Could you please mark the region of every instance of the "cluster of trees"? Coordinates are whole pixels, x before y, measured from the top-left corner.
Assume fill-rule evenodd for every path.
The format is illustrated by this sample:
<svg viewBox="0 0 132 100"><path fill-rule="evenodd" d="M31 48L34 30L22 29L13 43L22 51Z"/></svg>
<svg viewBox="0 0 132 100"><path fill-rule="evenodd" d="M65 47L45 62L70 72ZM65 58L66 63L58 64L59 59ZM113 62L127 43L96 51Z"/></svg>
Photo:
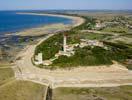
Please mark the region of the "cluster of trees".
<svg viewBox="0 0 132 100"><path fill-rule="evenodd" d="M65 56L61 56L56 60L53 62L53 66L60 66L60 68L80 66L90 66L99 65L108 64L112 64L112 60L111 62L109 55L109 52L104 49L100 47L96 47L92 48L88 46L89 47L80 48L76 48L75 55L74 55L70 57Z"/></svg>
<svg viewBox="0 0 132 100"><path fill-rule="evenodd" d="M122 63L127 59L132 59L132 49L122 44L106 42L105 44L111 49L107 50L106 50L100 47L96 47L92 48L89 46L82 48L76 48L75 55L74 55L70 57L65 56L61 56L56 60L53 62L53 66L59 66L61 68L69 67L69 68L77 66L87 66L104 65L108 65L112 64L112 60L114 60Z"/></svg>
<svg viewBox="0 0 132 100"><path fill-rule="evenodd" d="M80 39L75 36L76 37L72 37L72 35L76 34L76 31L70 30L71 31L67 31L61 32L51 37L45 41L41 43L41 44L36 47L35 51L35 55L39 54L37 53L42 53L43 55L43 60L47 60L54 57L56 53L58 53L60 49L61 51L63 48L62 44L63 46L63 34L65 34L66 33L68 37L68 41L67 39L68 44L76 43L80 42Z"/></svg>
<svg viewBox="0 0 132 100"><path fill-rule="evenodd" d="M132 45L127 44L123 43L115 43L103 41L103 43L110 47L112 52L115 53L115 56L113 56L113 59L117 61L122 62L126 60L127 59L132 59Z"/></svg>
<svg viewBox="0 0 132 100"><path fill-rule="evenodd" d="M123 62L127 59L132 59L132 47L125 44L115 43L107 42L103 41L105 45L106 45L111 49L107 50L106 50L100 47L96 47L92 48L89 46L82 48L77 47L75 50L75 55L74 55L70 57L65 56L61 56L52 63L54 69L56 65L61 68L69 68L77 66L88 66L101 65L108 64L108 65L112 64L112 60L119 61L119 62ZM38 46L37 47L34 54L43 53L43 60L47 60L55 56L56 53L58 53L58 51L62 49L63 39L63 32L60 33L55 35L51 37L42 43ZM79 43L80 41L80 37L79 30L92 29L96 24L96 19L89 17L84 17L86 21L81 25L74 28L69 31L65 32L66 34L67 32L68 38L68 43L70 44L75 43ZM89 36L88 38L97 38L101 39L107 37L106 35L95 35L94 33L94 36Z"/></svg>
<svg viewBox="0 0 132 100"><path fill-rule="evenodd" d="M59 50L62 49L63 36L64 35L60 33L51 37L45 41L41 43L41 44L36 47L35 53L37 56L38 53L42 53L43 55L43 60L47 60L55 56L56 52L57 54Z"/></svg>
<svg viewBox="0 0 132 100"><path fill-rule="evenodd" d="M58 34L53 36L42 43L38 46L36 47L35 54L37 54L41 52L42 54L43 52L43 60L46 60L51 58L54 57L57 52L62 49L63 37L63 32L62 32ZM93 27L96 23L95 24L95 19L94 19L91 17L82 17L85 18L85 23L84 23L81 25L74 28L69 31L68 31L64 33L67 33L69 37L68 39L68 43L76 43L80 42L80 40L77 36L73 37L72 36L73 34L77 34L78 32L78 30L83 29L92 29Z"/></svg>

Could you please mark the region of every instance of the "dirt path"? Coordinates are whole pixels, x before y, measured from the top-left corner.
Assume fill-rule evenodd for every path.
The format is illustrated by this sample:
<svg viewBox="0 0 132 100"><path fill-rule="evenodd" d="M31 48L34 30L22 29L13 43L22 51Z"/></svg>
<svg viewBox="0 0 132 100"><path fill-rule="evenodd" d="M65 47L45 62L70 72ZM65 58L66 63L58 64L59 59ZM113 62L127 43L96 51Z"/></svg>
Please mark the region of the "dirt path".
<svg viewBox="0 0 132 100"><path fill-rule="evenodd" d="M85 87L91 86L108 86L127 85L131 85L132 81L132 72L128 70L123 66L117 63L114 64L110 66L102 66L94 67L96 66L91 67L83 68L85 67L76 68L72 70L56 70L52 71L44 69L37 68L37 67L33 65L31 61L31 57L33 56L36 45L30 45L23 51L19 54L19 57L21 57L21 59L16 61L16 65L15 74L16 78L19 79L28 80L40 83L45 85L49 85L50 84L52 88L64 86L66 87L69 86L69 87L74 86L78 86L82 87L87 86ZM44 38L44 40L45 40L54 34L51 34Z"/></svg>
<svg viewBox="0 0 132 100"><path fill-rule="evenodd" d="M123 66L117 63L114 64L110 66L102 66L84 67L77 68L70 70L54 70L54 71L43 69L38 68L32 64L31 58L33 56L36 45L30 45L25 49L19 53L18 58L22 58L18 60L16 60L14 68L13 68L15 72L15 77L20 80L27 80L42 84L49 86L52 88L63 87L107 87L123 85L132 85L132 72L128 70ZM54 35L55 34L48 34L44 39L40 40L40 41L38 44L45 40Z"/></svg>

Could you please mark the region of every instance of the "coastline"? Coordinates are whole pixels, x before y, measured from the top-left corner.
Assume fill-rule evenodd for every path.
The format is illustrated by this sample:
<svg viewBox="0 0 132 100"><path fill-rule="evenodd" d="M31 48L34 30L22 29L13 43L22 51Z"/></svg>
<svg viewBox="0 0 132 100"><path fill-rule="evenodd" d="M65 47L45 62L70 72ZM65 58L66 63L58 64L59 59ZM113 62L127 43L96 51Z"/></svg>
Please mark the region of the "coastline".
<svg viewBox="0 0 132 100"><path fill-rule="evenodd" d="M61 23L59 23L57 24L44 25L39 27L26 29L22 31L18 32L16 32L16 35L21 36L40 36L52 33L58 32L64 30L68 29L67 30L72 26L68 25L65 25Z"/></svg>
<svg viewBox="0 0 132 100"><path fill-rule="evenodd" d="M74 27L78 26L84 23L85 21L86 20L80 17L77 17L62 15L46 14L42 14L40 15L48 15L53 16L59 16L68 18L72 18L73 21L74 19L74 23L71 25L65 25L61 23L49 25L45 25L41 27L28 29L24 30L20 32L16 33L16 35L21 36L35 36L48 35L45 37L40 39L38 39L38 43L36 44L34 44L34 47L35 46L33 49L31 46L33 45L27 45L27 46L16 55L16 60L17 58L17 57L23 55L24 52L22 51L25 51L26 48L30 48L30 46L32 49L32 53L34 54L34 51L36 46L40 44L42 42L47 39L48 39L47 37L50 37L57 33L57 32L62 31L69 30ZM18 13L21 14L28 14L39 15L40 14L32 13ZM51 28L51 30L56 28L59 30L53 30L53 32L50 31ZM27 54L28 57L30 57L30 54Z"/></svg>
<svg viewBox="0 0 132 100"><path fill-rule="evenodd" d="M80 24L84 23L85 19L82 18L77 16L71 16L67 15L53 14L46 14L42 13L44 14L40 13L16 13L19 14L32 15L46 16L60 17L69 19L73 20L73 23L71 24L73 28L74 27L81 25Z"/></svg>
<svg viewBox="0 0 132 100"><path fill-rule="evenodd" d="M51 24L47 25L43 25L39 27L34 28L24 29L20 31L9 34L6 34L6 36L12 36L10 35L21 37L33 37L35 39L34 42L35 43L41 39L36 38L38 37L42 37L41 40L43 40L43 36L44 36L57 33L63 31L69 30L73 27L77 26L83 23L84 21L84 19L83 18L75 17L75 19L72 15L72 19L74 19L74 22L71 24L66 25L61 23ZM19 50L15 51L17 50L12 49L6 53L8 54L6 55L15 55L11 57L16 58L15 54L16 55L20 53L18 51L23 51L23 49L21 50L22 49L18 47L17 49L21 49ZM30 44L28 41L25 46L25 44L24 42L25 47L24 48L28 47ZM59 15L55 15L51 14L53 15L49 14L52 16L57 16ZM63 16L64 15L60 15L58 16L65 17L65 15ZM71 18L70 16L66 16L66 17ZM27 13L25 14L29 14L31 13ZM35 14L36 16L36 13L32 13ZM42 15L44 15L43 13Z"/></svg>
<svg viewBox="0 0 132 100"><path fill-rule="evenodd" d="M51 14L44 14L30 13L16 13L19 14L32 15L47 16L60 17L70 19L72 20L72 24L66 25L62 23L53 24L45 25L39 27L27 29L24 30L16 33L16 35L23 36L38 36L51 33L54 32L54 33L57 32L65 30L68 30L72 28L80 25L85 22L85 19L81 18L82 17L71 16L65 15Z"/></svg>
<svg viewBox="0 0 132 100"><path fill-rule="evenodd" d="M33 36L38 36L46 34L46 37L45 37L38 39L38 42L34 44L30 45L28 45L16 55L16 58L15 63L14 61L15 66L13 67L15 74L15 76L17 79L19 75L18 74L26 73L25 72L25 71L23 72L23 69L26 69L22 67L24 67L28 66L32 68L34 68L38 70L38 69L41 70L41 69L34 67L31 61L31 59L34 54L35 49L37 45L38 45L49 38L50 37L58 33L56 32L54 32L50 34L44 32L43 30L43 33L41 29L42 34L41 32L41 34L36 34ZM83 18L79 17L68 16L66 17L74 19L74 21L73 25L68 26L64 25L63 30L62 29L60 26L59 24L59 28L61 28L61 31L65 30L69 30L73 27L79 26L80 25L84 23L85 21ZM25 34L21 33L20 35L20 33L16 35L23 36L32 36L32 34ZM34 27L33 29L29 29L25 31L33 31ZM65 17L65 15L58 15L60 16ZM14 68L17 68L19 69L19 71L18 71L15 69ZM50 26L51 25L47 25L48 28L52 28L48 26ZM57 16L57 15L53 15L49 14L52 16ZM17 60L19 58L23 58L19 60ZM40 32L40 27L38 29ZM19 73L20 70L22 71L22 72ZM27 13L25 14L29 14L31 13ZM54 24L53 26L55 26Z"/></svg>
<svg viewBox="0 0 132 100"><path fill-rule="evenodd" d="M72 70L55 70L41 69L37 67L34 66L31 60L32 56L33 57L36 46L40 44L42 42L46 40L50 37L58 33L51 33L53 34L49 34L45 37L40 39L38 43L37 44L27 45L27 47L22 51L18 54L17 58L22 58L17 60L16 60L13 67L15 74L15 78L19 80L26 80L38 83L43 84L49 87L49 85L51 89L54 89L58 87L101 87L103 86L108 87L124 85L131 85L131 80L132 82L131 75L132 73L129 72L129 70L125 69L123 66L116 63L110 66L104 66L89 68L90 67L84 68L80 66L80 68L76 68ZM79 25L79 24L80 23L76 24Z"/></svg>

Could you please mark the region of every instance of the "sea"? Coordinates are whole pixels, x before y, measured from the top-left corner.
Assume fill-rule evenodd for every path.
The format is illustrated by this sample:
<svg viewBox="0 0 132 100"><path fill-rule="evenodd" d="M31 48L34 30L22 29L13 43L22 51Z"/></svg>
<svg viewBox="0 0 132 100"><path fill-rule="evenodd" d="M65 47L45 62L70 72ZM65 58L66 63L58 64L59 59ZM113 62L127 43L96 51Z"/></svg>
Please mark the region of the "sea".
<svg viewBox="0 0 132 100"><path fill-rule="evenodd" d="M64 24L71 24L72 22L72 20L67 18L58 17L41 15L18 14L19 13L24 13L27 11L0 11L0 57L0 61L2 60L1 58L5 58L3 59L6 60L6 61L13 57L17 51L19 51L24 48L27 44L28 43L32 40L34 40L38 38L36 37L25 36L23 37L18 35L14 35L15 32L18 32L27 29L39 27L45 25L61 23ZM1 52L3 56L3 51L4 53L4 57L1 56ZM34 13L38 13L40 12L36 12ZM30 11L27 12L30 13Z"/></svg>
<svg viewBox="0 0 132 100"><path fill-rule="evenodd" d="M61 23L66 24L71 24L72 20L71 22L71 19L59 17L40 15L35 15L17 14L21 12L11 11L0 11L0 35L2 35L8 33L12 33L18 31L22 31L20 30L36 27L38 27L42 25L51 24Z"/></svg>

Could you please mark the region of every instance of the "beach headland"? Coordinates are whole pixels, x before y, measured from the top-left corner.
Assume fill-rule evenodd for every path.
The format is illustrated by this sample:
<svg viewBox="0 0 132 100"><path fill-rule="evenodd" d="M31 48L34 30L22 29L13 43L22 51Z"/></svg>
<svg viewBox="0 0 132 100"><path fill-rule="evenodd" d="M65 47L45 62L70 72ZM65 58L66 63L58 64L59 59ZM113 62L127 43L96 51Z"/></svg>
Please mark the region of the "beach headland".
<svg viewBox="0 0 132 100"><path fill-rule="evenodd" d="M34 54L35 49L37 45L38 45L49 38L56 34L57 33L51 33L53 34L48 34L48 35L40 39L38 43L36 44L28 45L27 48L26 48L18 54L17 58L21 58L15 61L15 63L14 70L16 79L21 80L27 80L38 83L43 84L47 86L49 86L53 89L59 87L107 87L125 85L131 85L131 73L125 68L121 65L117 63L114 64L110 66L99 66L90 68L88 67L86 68L82 67L69 70L65 70L59 69L57 70L41 69L32 64L32 60L31 60ZM77 26L83 24L83 22L85 21L78 17L78 21L75 22L77 23L73 25Z"/></svg>
<svg viewBox="0 0 132 100"><path fill-rule="evenodd" d="M38 13L18 13L16 14L21 14L32 15L36 15L43 16L47 16L60 17L64 18L71 19L73 20L72 27L78 26L84 22L86 20L82 18L77 16L71 16L67 15L53 14L46 14L42 13L44 14Z"/></svg>
<svg viewBox="0 0 132 100"><path fill-rule="evenodd" d="M40 41L37 39L41 37L43 41L43 37L47 36L45 35L53 34L55 33L64 31L69 30L73 27L77 26L83 23L84 21L84 19L79 17L68 16L64 15L46 14L30 13L29 13L16 13L19 14L24 14L44 16L49 16L64 17L70 19L72 19L72 23L68 24L59 23L53 24L44 25L40 26L34 28L24 29L21 31L20 31L13 33L7 34L5 35L10 37L11 36L15 37L13 36L19 37L19 42L17 42L19 46L20 43L20 45L24 44L24 46L28 46L30 43L30 42L31 41L24 42L25 41L24 38L28 38L28 40L32 40L31 43L32 45L32 41L34 43L33 44L37 42L38 41ZM17 51L21 51L22 48L16 47L16 46L14 47L18 49L11 49L14 48L12 44L10 47L11 47L10 51L7 52L7 55L13 55L13 58L15 58L14 55L16 55L20 52ZM16 44L15 42L14 44Z"/></svg>

